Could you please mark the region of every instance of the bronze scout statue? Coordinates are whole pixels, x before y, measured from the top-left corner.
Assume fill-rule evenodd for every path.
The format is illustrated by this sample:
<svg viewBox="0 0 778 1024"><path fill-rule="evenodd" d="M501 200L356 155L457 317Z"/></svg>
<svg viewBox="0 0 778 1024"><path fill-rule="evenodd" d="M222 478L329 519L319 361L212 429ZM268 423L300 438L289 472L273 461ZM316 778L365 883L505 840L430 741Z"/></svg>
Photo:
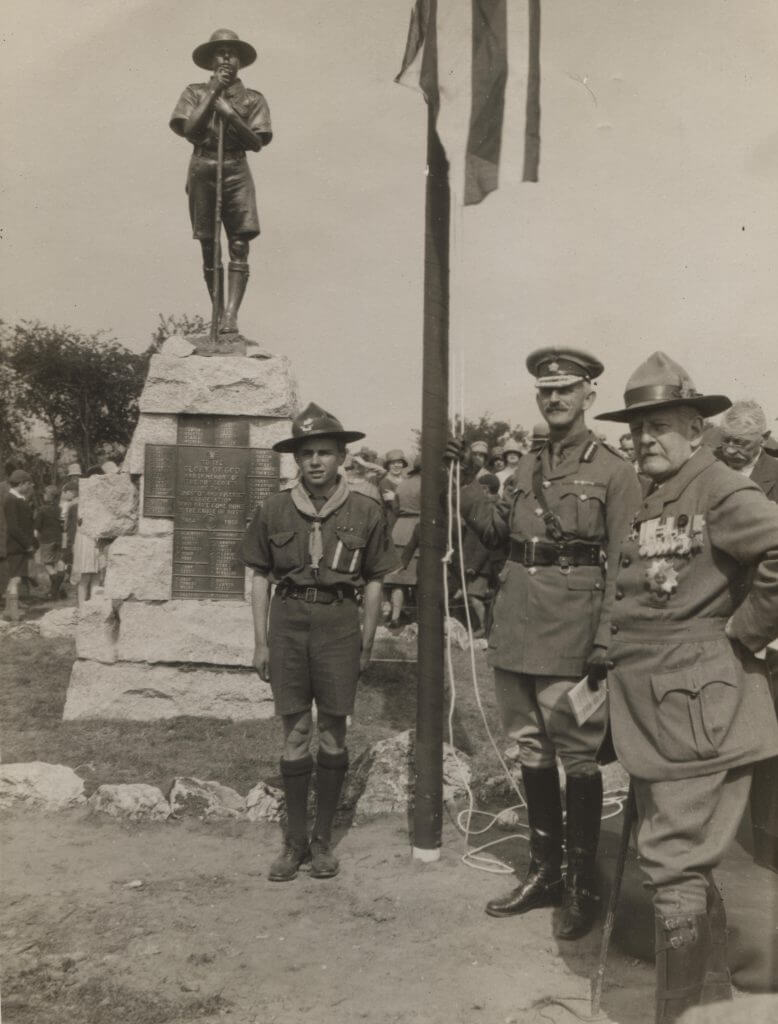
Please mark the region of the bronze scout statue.
<svg viewBox="0 0 778 1024"><path fill-rule="evenodd" d="M527 877L506 896L489 901L486 912L499 917L564 903L556 930L557 938L576 939L589 932L596 915L595 868L602 802L602 782L596 756L605 734L606 714L604 704L579 727L568 694L587 672L595 689L603 676L609 634L606 621L615 596L614 581L618 548L641 498L636 473L620 456L598 441L585 424L585 414L596 398L592 381L602 373L603 365L588 353L573 349L545 348L529 355L526 366L536 378L537 403L548 428L548 443L522 457L498 504L484 498L475 484L462 491L462 511L467 523L488 547L509 547L489 640L489 661L494 669L496 694L505 732L518 742L530 833L530 862ZM557 756L566 771L566 883L562 881L563 823Z"/></svg>
<svg viewBox="0 0 778 1024"><path fill-rule="evenodd" d="M632 777L638 814L637 848L654 896L657 1024L670 1024L690 1005L732 998L726 954L726 915L712 873L735 834L747 803L754 764L778 753L778 728L763 661L753 656L778 635L778 509L749 478L724 466L702 442L704 419L729 407L726 396L699 394L685 370L659 351L638 368L627 383L624 408L597 418L629 424L640 471L649 484L621 553L616 582L618 600L611 609L608 686L613 740L619 758Z"/></svg>
<svg viewBox="0 0 778 1024"><path fill-rule="evenodd" d="M186 185L193 236L201 242L205 278L211 300L214 304L214 264L218 121L224 121L222 200L222 220L228 238L229 254L229 294L219 327L220 333L238 332L237 316L249 277L249 244L260 232L253 179L246 158L246 151L258 152L273 139L269 108L262 94L244 86L237 72L257 60L256 50L230 30L220 29L213 33L209 41L197 47L192 55L195 65L213 73L208 83L190 84L182 94L170 118L170 128L193 144ZM218 267L219 291L215 305L218 310L223 302L223 269Z"/></svg>
<svg viewBox="0 0 778 1024"><path fill-rule="evenodd" d="M270 681L277 715L283 720L284 744L280 767L286 799L287 823L283 850L270 869L268 879L281 882L294 878L301 864L311 861L311 875L319 879L335 876L339 864L331 849L332 825L348 763L346 736L347 716L352 713L359 675L369 665L374 635L380 613L383 576L399 564L378 501L352 491L339 471L346 457L345 443L363 438L363 432L345 431L334 416L312 403L293 422L292 437L274 445L275 451L294 452L301 478L293 489L270 496L255 514L242 544L242 560L254 570L252 605L256 646L254 664L262 679ZM310 751L312 724L311 706L314 699L318 710L317 811L310 842L307 827L308 790L314 763ZM362 593L363 624L360 632L357 593ZM277 584L271 601L270 584Z"/></svg>

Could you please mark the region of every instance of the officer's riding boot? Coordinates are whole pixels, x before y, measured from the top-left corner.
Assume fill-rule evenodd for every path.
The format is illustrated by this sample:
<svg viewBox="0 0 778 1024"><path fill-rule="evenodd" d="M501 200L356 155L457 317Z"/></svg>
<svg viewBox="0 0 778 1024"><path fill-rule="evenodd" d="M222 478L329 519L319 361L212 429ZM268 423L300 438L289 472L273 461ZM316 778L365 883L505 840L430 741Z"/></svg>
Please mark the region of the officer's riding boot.
<svg viewBox="0 0 778 1024"><path fill-rule="evenodd" d="M216 304L216 316L217 324L220 323L224 306L224 276L223 267L219 267L218 272L218 301ZM204 267L203 270L208 292L211 299L212 309L214 302L214 272L213 268Z"/></svg>
<svg viewBox="0 0 778 1024"><path fill-rule="evenodd" d="M591 930L598 912L599 898L596 893L595 863L600 831L602 804L602 780L599 770L595 773L584 775L568 775L566 782L566 832L567 866L565 893L561 915L555 930L558 939L573 940L583 937Z"/></svg>
<svg viewBox="0 0 778 1024"><path fill-rule="evenodd" d="M310 852L307 833L307 808L309 787L313 765L313 759L309 753L304 758L296 760L281 759L280 766L286 801L287 824L282 851L270 867L268 879L272 881L285 881L293 879L296 875L299 867L310 859Z"/></svg>
<svg viewBox="0 0 778 1024"><path fill-rule="evenodd" d="M710 932L707 914L693 916L665 919L659 916L655 918L656 998L656 1024L674 1024L685 1010L700 1003L710 946Z"/></svg>
<svg viewBox="0 0 778 1024"><path fill-rule="evenodd" d="M348 753L345 749L337 754L330 754L319 748L317 760L317 812L311 840L311 853L312 859L311 876L315 878L331 878L338 873L339 863L331 848L331 831L342 787L349 764Z"/></svg>
<svg viewBox="0 0 778 1024"><path fill-rule="evenodd" d="M249 264L245 262L237 262L231 261L228 266L229 295L220 328L220 333L234 333L238 331L237 315L246 289L249 275Z"/></svg>
<svg viewBox="0 0 778 1024"><path fill-rule="evenodd" d="M530 862L527 875L523 882L506 895L489 901L485 910L490 916L501 917L524 913L537 908L557 905L562 901L563 887L561 872L562 848L562 817L559 778L556 766L545 768L532 768L522 765L522 773L530 833Z"/></svg>
<svg viewBox="0 0 778 1024"><path fill-rule="evenodd" d="M707 904L710 933L710 945L702 993L700 1001L703 1004L732 1000L733 994L728 963L727 934L727 924L725 908L719 891L711 878L708 888Z"/></svg>

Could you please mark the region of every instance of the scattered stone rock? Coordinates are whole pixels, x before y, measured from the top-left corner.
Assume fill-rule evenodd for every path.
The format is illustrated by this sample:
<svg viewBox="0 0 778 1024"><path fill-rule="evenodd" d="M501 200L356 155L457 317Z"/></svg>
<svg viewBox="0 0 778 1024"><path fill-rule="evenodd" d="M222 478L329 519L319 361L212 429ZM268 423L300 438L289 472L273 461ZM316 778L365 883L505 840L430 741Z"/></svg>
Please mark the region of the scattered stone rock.
<svg viewBox="0 0 778 1024"><path fill-rule="evenodd" d="M413 793L413 764L414 734L410 729L386 740L380 741L361 754L354 763L348 775L342 807L356 807L356 816L361 819L388 813L407 813L412 805ZM444 743L443 760L443 797L446 802L464 797L471 778L470 758Z"/></svg>
<svg viewBox="0 0 778 1024"><path fill-rule="evenodd" d="M119 626L119 620L112 601L104 592L93 592L93 596L81 606L75 633L77 657L109 664L116 661L116 644Z"/></svg>
<svg viewBox="0 0 778 1024"><path fill-rule="evenodd" d="M160 536L136 536L119 537L111 544L108 555L108 563L104 586L106 594L113 600L162 601L170 600L172 583L172 558L173 540L172 535Z"/></svg>
<svg viewBox="0 0 778 1024"><path fill-rule="evenodd" d="M189 777L175 778L168 798L173 813L178 816L190 815L203 819L211 819L238 818L244 816L246 809L246 799L233 789L214 781L204 781Z"/></svg>
<svg viewBox="0 0 778 1024"><path fill-rule="evenodd" d="M162 604L127 602L122 607L117 657L122 661L143 661L151 663L189 663L252 667L254 647L253 628L249 607L241 601L172 600Z"/></svg>
<svg viewBox="0 0 778 1024"><path fill-rule="evenodd" d="M62 810L84 804L85 798L83 781L70 767L36 761L32 762L0 765L0 808L24 807L50 811Z"/></svg>
<svg viewBox="0 0 778 1024"><path fill-rule="evenodd" d="M106 719L151 720L187 715L235 720L265 719L273 716L274 710L270 684L261 680L254 670L222 670L193 667L189 669L166 665L151 665L140 663L101 664L97 662L78 660L73 667L63 715L64 720L83 719Z"/></svg>
<svg viewBox="0 0 778 1024"><path fill-rule="evenodd" d="M193 356L183 359L158 353L151 358L147 377L139 403L141 413L192 413L202 415L229 415L291 417L296 414L298 403L296 387L288 359L283 356L274 356L265 360L257 360L242 356Z"/></svg>
<svg viewBox="0 0 778 1024"><path fill-rule="evenodd" d="M126 472L117 474L87 477L81 480L79 491L79 514L83 531L94 540L109 539L136 532L138 520L138 489Z"/></svg>
<svg viewBox="0 0 778 1024"><path fill-rule="evenodd" d="M452 644L462 650L468 649L470 642L467 628L459 621L451 617L449 617L444 624L444 635L450 635Z"/></svg>
<svg viewBox="0 0 778 1024"><path fill-rule="evenodd" d="M280 822L285 806L283 791L260 781L256 786L251 789L245 798L247 820L255 822L263 821L270 822Z"/></svg>
<svg viewBox="0 0 778 1024"><path fill-rule="evenodd" d="M102 813L118 818L124 818L134 821L157 821L166 820L171 814L171 807L161 791L156 787L145 784L120 784L116 785L100 785L87 802L91 812Z"/></svg>
<svg viewBox="0 0 778 1024"><path fill-rule="evenodd" d="M46 639L74 639L78 617L78 609L74 606L52 609L42 616L37 622L41 638Z"/></svg>
<svg viewBox="0 0 778 1024"><path fill-rule="evenodd" d="M196 351L195 346L184 337L180 335L171 335L165 340L160 349L160 353L164 356L169 357L185 358L191 355Z"/></svg>

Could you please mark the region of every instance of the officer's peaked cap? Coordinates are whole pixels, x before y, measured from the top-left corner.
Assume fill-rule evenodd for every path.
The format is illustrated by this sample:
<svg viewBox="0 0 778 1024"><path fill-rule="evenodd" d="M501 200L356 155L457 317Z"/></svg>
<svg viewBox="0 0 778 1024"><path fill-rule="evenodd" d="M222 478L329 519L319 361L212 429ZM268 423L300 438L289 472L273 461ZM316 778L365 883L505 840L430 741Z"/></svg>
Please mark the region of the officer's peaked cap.
<svg viewBox="0 0 778 1024"><path fill-rule="evenodd" d="M282 452L293 452L297 450L298 446L309 438L318 437L332 437L346 443L364 439L365 433L357 431L346 431L337 418L314 403L310 403L292 422L292 437L280 441L272 446L275 451Z"/></svg>
<svg viewBox="0 0 778 1024"><path fill-rule="evenodd" d="M578 383L582 380L593 380L602 374L604 367L601 361L586 351L567 347L545 347L531 352L526 359L526 364L529 371L536 379L536 387L565 387Z"/></svg>
<svg viewBox="0 0 778 1024"><path fill-rule="evenodd" d="M192 59L196 65L206 70L212 70L214 54L219 47L225 43L229 43L237 52L241 69L255 62L257 55L255 48L248 43L239 39L238 35L234 31L227 29L219 29L212 33L208 41L195 48L192 55Z"/></svg>
<svg viewBox="0 0 778 1024"><path fill-rule="evenodd" d="M732 405L729 398L723 395L704 395L697 391L687 371L663 352L657 351L638 367L628 380L624 394L625 409L603 413L594 418L601 420L628 423L639 412L660 408L683 406L692 406L703 416L712 416L724 411Z"/></svg>

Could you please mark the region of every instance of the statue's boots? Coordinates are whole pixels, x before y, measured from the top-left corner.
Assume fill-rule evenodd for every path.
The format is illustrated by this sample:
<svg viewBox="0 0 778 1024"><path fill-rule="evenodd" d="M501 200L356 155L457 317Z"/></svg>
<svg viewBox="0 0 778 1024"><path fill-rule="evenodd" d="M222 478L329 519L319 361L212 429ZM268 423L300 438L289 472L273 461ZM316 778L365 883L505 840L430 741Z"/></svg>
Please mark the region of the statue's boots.
<svg viewBox="0 0 778 1024"><path fill-rule="evenodd" d="M666 919L657 915L655 919L656 993L656 1024L674 1024L688 1008L698 1005L701 999L710 948L710 932L707 914Z"/></svg>
<svg viewBox="0 0 778 1024"><path fill-rule="evenodd" d="M562 852L562 817L559 779L557 767L537 768L522 766L522 773L530 834L530 863L526 877L519 885L504 896L489 900L485 909L490 916L503 917L521 914L537 908L560 905L563 895L563 885L561 872Z"/></svg>
<svg viewBox="0 0 778 1024"><path fill-rule="evenodd" d="M241 262L231 261L228 266L228 277L229 293L226 307L223 314L219 331L221 333L238 333L238 312L244 296L249 276L249 266L247 262Z"/></svg>
<svg viewBox="0 0 778 1024"><path fill-rule="evenodd" d="M219 266L218 273L218 300L216 303L216 321L218 325L222 317L224 306L224 275L223 268ZM214 304L214 268L203 267L203 272L213 310Z"/></svg>
<svg viewBox="0 0 778 1024"><path fill-rule="evenodd" d="M312 861L311 870L311 877L322 879L334 877L339 872L339 862L332 849L332 827L349 762L347 750L332 755L320 749L317 758L317 811L310 845Z"/></svg>
<svg viewBox="0 0 778 1024"><path fill-rule="evenodd" d="M733 994L728 959L727 922L724 904L719 890L711 878L708 885L707 904L710 939L710 945L702 993L700 1001L703 1004L732 1000Z"/></svg>
<svg viewBox="0 0 778 1024"><path fill-rule="evenodd" d="M596 891L595 863L600 831L603 792L601 775L598 769L596 773L581 775L568 775L566 782L566 832L567 866L564 897L561 914L555 929L556 938L572 941L582 937L591 930L599 911L599 898Z"/></svg>
<svg viewBox="0 0 778 1024"><path fill-rule="evenodd" d="M310 851L307 833L307 808L309 788L313 765L313 758L308 753L304 758L296 760L281 759L280 766L286 802L286 812L287 820L282 851L272 864L268 873L268 879L272 881L289 881L296 877L299 867L310 859Z"/></svg>

